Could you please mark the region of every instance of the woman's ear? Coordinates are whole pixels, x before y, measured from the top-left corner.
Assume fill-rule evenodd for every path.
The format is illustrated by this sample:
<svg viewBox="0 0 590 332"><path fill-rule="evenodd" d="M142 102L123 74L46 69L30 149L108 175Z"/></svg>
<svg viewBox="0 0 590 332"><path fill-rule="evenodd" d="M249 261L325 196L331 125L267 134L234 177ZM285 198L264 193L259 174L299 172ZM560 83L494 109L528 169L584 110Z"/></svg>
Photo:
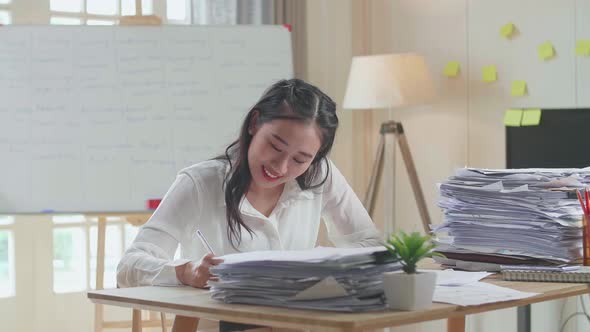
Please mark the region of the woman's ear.
<svg viewBox="0 0 590 332"><path fill-rule="evenodd" d="M258 128L257 122L258 122L259 115L259 111L257 110L255 110L252 115L249 123L248 132L252 137L256 132Z"/></svg>

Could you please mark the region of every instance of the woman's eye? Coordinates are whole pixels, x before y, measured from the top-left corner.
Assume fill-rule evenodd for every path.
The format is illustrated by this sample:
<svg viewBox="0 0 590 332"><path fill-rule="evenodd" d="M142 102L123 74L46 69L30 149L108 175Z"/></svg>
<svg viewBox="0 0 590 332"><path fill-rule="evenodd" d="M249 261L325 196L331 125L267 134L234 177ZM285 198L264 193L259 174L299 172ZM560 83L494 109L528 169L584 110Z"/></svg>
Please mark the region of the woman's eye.
<svg viewBox="0 0 590 332"><path fill-rule="evenodd" d="M273 149L277 151L278 152L282 152L282 150L281 150L274 145L273 143L269 143Z"/></svg>
<svg viewBox="0 0 590 332"><path fill-rule="evenodd" d="M296 163L301 164L305 163L303 162L305 161L301 161L295 158L293 159Z"/></svg>

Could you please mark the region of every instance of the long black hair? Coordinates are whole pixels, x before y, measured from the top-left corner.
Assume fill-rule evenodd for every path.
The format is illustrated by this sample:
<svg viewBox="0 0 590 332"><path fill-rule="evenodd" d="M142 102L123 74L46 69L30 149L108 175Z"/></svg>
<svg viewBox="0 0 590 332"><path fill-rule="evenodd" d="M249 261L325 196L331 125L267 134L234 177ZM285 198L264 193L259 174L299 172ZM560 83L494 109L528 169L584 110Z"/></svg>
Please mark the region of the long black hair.
<svg viewBox="0 0 590 332"><path fill-rule="evenodd" d="M253 119L256 115L256 127L277 119L287 119L311 124L315 123L321 132L321 145L314 159L306 171L295 179L302 190L314 189L323 185L329 175L330 170L327 157L332 147L338 125L338 119L336 113L336 105L332 99L315 86L298 79L291 79L278 81L269 88L265 92L255 105L249 111L241 127L239 138L230 144L225 150L225 154L216 158L229 162L230 169L224 180L224 186L228 235L231 244L236 250L241 242L241 228L244 227L251 235L255 232L244 223L240 214L239 206L243 197L247 192L252 180L248 162L248 151L253 137L249 132ZM325 169L321 166L325 163Z"/></svg>

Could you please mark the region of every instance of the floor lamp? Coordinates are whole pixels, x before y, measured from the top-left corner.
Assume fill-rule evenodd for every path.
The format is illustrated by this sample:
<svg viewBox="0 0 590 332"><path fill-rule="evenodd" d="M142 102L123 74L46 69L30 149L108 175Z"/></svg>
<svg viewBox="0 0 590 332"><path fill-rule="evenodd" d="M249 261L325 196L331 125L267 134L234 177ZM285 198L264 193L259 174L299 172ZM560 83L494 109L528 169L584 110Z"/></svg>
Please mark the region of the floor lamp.
<svg viewBox="0 0 590 332"><path fill-rule="evenodd" d="M422 56L410 53L404 54L391 54L353 57L345 96L342 108L349 109L391 109L426 103L435 98L435 90L427 66ZM391 149L386 148L387 143L386 136L392 135L399 146L408 174L421 219L424 231L429 234L431 221L410 150L401 122L391 120L382 123L380 130L380 139L367 192L364 201L365 208L373 218L376 196L381 180L384 164L385 153ZM395 146L391 146L392 158L395 157ZM393 232L395 222L390 227ZM392 167L396 164L394 160ZM390 217L394 220L394 216Z"/></svg>

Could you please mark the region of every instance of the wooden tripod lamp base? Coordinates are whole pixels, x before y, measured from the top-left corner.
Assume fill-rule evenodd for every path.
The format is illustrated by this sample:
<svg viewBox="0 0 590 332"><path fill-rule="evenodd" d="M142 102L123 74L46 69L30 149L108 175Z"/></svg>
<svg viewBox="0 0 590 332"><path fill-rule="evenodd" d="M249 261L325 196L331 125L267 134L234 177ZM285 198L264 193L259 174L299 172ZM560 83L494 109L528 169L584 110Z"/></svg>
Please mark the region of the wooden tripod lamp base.
<svg viewBox="0 0 590 332"><path fill-rule="evenodd" d="M382 176L384 161L384 156L387 150L385 144L386 140L385 135L393 134L399 146L402 157L407 170L414 195L421 219L423 228L425 233L430 233L430 226L431 222L424 196L422 191L417 173L402 124L395 121L389 121L382 123L380 130L380 138L377 150L376 157L373 167L368 189L365 197L364 204L371 218L374 213L376 198Z"/></svg>
<svg viewBox="0 0 590 332"><path fill-rule="evenodd" d="M364 110L371 109L396 109L428 103L436 97L434 85L424 57L414 53L400 53L359 56L353 57L343 104L343 108ZM375 206L375 199L378 187L380 183L386 149L386 135L393 134L399 146L410 180L415 198L422 221L423 228L426 233L430 233L430 226L431 222L407 141L401 123L393 121L387 121L382 123L380 132L381 136L367 194L365 200L365 206L372 218ZM391 203L395 203L394 196Z"/></svg>

